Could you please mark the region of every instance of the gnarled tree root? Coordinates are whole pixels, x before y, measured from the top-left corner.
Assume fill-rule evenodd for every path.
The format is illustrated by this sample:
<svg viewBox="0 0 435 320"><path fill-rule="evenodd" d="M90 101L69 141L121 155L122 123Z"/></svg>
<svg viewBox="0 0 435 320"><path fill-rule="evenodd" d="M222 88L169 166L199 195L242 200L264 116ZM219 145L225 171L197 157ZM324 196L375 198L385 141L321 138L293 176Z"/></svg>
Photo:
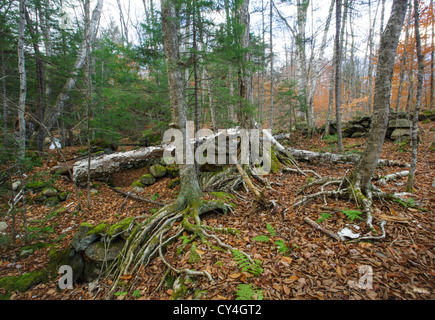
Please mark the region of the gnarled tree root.
<svg viewBox="0 0 435 320"><path fill-rule="evenodd" d="M205 213L215 210L219 210L225 213L229 210L229 205L222 202L205 200L201 199L193 202L180 197L177 201L161 209L148 219L134 228L125 245L122 251L114 262L108 269L107 276L113 278L112 286L106 295L106 299L111 299L116 291L121 279L127 275L135 276L141 268L146 268L155 257L159 256L167 267L174 272L198 276L204 276L211 280L211 275L206 271L200 271L185 269L179 270L172 266L164 257L164 249L170 244L176 241L186 231L201 239L203 243L210 244L209 239L217 242L217 244L225 249L232 250L230 246L224 243L215 235L208 232L238 234L237 230L233 229L215 228L207 226L201 221L200 216ZM252 260L247 254L248 259Z"/></svg>
<svg viewBox="0 0 435 320"><path fill-rule="evenodd" d="M387 200L388 199L395 199L403 201L399 196L388 194L380 190L373 185L364 194L359 183L352 183L345 177L342 178L334 177L319 179L310 183L299 190L298 195L307 189L314 186L321 186L321 191L316 193L300 196L292 206L295 207L302 205L313 199L323 197L324 199L327 197L346 197L354 200L357 206L361 207L366 216L366 224L369 230L370 230L368 234L357 239L355 241L366 240L370 239L375 240L383 239L386 236L385 227L386 222L382 219L380 223L380 228L382 232L380 236L372 234L378 232L373 225L373 198L376 197ZM329 185L339 185L337 189L333 190L323 190Z"/></svg>

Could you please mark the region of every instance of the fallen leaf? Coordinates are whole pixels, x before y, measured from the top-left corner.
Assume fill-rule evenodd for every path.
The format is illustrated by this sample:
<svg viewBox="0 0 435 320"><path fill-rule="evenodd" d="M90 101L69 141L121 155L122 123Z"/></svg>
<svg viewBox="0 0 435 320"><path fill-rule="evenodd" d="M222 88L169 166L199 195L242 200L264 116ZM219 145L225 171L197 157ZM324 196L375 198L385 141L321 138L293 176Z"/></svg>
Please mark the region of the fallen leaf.
<svg viewBox="0 0 435 320"><path fill-rule="evenodd" d="M195 250L198 254L202 255L206 253L205 252L200 250Z"/></svg>
<svg viewBox="0 0 435 320"><path fill-rule="evenodd" d="M282 260L290 264L292 263L293 259L289 257L283 257L283 259Z"/></svg>
<svg viewBox="0 0 435 320"><path fill-rule="evenodd" d="M234 279L238 278L243 274L241 273L237 273L233 274L231 274L228 276Z"/></svg>

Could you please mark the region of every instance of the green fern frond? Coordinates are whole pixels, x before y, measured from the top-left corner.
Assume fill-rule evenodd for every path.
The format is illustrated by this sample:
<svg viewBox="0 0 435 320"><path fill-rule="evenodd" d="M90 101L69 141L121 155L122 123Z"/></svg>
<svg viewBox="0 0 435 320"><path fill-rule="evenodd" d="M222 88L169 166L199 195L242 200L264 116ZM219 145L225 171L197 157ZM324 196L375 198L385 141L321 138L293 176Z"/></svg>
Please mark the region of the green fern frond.
<svg viewBox="0 0 435 320"><path fill-rule="evenodd" d="M264 296L262 290L258 288L253 288L251 284L240 284L238 287L238 291L236 292L236 296L237 296L236 300L263 300Z"/></svg>
<svg viewBox="0 0 435 320"><path fill-rule="evenodd" d="M355 219L362 219L361 215L363 215L364 214L360 211L356 210L341 210L343 214L345 214L347 218L351 220L352 223Z"/></svg>
<svg viewBox="0 0 435 320"><path fill-rule="evenodd" d="M265 243L270 241L270 238L266 235L262 235L258 236L252 239L255 241Z"/></svg>
<svg viewBox="0 0 435 320"><path fill-rule="evenodd" d="M276 231L271 224L267 223L266 226L266 228L269 233L271 237L275 237L277 235Z"/></svg>
<svg viewBox="0 0 435 320"><path fill-rule="evenodd" d="M234 259L238 266L242 271L243 272L249 272L256 276L260 275L263 271L263 268L261 268L261 261L257 260L256 260L252 263L247 256L247 255L239 251L234 249L232 252Z"/></svg>

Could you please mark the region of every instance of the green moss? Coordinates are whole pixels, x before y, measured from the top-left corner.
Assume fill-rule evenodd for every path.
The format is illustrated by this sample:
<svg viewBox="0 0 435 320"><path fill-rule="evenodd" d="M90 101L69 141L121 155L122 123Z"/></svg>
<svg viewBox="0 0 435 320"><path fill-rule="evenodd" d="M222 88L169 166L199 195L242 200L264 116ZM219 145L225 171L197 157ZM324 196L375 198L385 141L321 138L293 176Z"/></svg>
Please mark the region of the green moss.
<svg viewBox="0 0 435 320"><path fill-rule="evenodd" d="M153 176L157 178L161 178L161 177L165 176L167 171L165 167L159 164L155 164L150 167L150 172Z"/></svg>
<svg viewBox="0 0 435 320"><path fill-rule="evenodd" d="M198 263L200 260L200 254L195 250L199 250L198 249L195 243L193 243L190 250L189 259L189 263Z"/></svg>
<svg viewBox="0 0 435 320"><path fill-rule="evenodd" d="M55 197L51 197L44 200L43 204L46 206L51 207L53 207L59 204L60 202L59 198Z"/></svg>
<svg viewBox="0 0 435 320"><path fill-rule="evenodd" d="M211 192L210 194L217 198L222 199L228 198L235 199L237 198L233 195L223 192Z"/></svg>
<svg viewBox="0 0 435 320"><path fill-rule="evenodd" d="M107 233L110 237L112 237L116 234L120 233L123 231L127 230L133 221L133 218L131 217L124 219L121 221L115 224L110 227Z"/></svg>
<svg viewBox="0 0 435 320"><path fill-rule="evenodd" d="M109 228L108 224L104 223L102 223L92 228L88 233L88 235L97 234L105 234L108 228Z"/></svg>
<svg viewBox="0 0 435 320"><path fill-rule="evenodd" d="M275 174L276 173L280 171L280 161L279 161L273 148L271 150L271 173Z"/></svg>
<svg viewBox="0 0 435 320"><path fill-rule="evenodd" d="M48 275L46 270L40 270L18 276L5 277L0 279L0 286L8 292L18 291L20 292L24 292L33 286L38 284L48 282Z"/></svg>
<svg viewBox="0 0 435 320"><path fill-rule="evenodd" d="M58 196L59 200L62 201L66 201L70 194L69 192L61 192Z"/></svg>
<svg viewBox="0 0 435 320"><path fill-rule="evenodd" d="M178 178L174 180L173 180L168 183L168 187L169 189L173 189L179 185L180 185L181 180Z"/></svg>
<svg viewBox="0 0 435 320"><path fill-rule="evenodd" d="M144 185L151 185L156 181L154 177L150 174L145 174L140 178L140 182Z"/></svg>
<svg viewBox="0 0 435 320"><path fill-rule="evenodd" d="M30 189L34 191L40 191L47 187L48 183L40 181L33 181L26 184L26 186L27 189Z"/></svg>
<svg viewBox="0 0 435 320"><path fill-rule="evenodd" d="M139 180L137 180L133 182L131 186L134 187L143 188L144 186L144 184Z"/></svg>

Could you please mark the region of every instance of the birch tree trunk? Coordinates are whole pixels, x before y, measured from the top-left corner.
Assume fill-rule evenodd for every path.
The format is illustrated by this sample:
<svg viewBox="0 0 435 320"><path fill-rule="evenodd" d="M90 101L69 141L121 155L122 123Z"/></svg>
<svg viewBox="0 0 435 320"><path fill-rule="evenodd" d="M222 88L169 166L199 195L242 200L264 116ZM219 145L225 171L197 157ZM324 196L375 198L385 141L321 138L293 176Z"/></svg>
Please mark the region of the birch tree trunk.
<svg viewBox="0 0 435 320"><path fill-rule="evenodd" d="M273 13L272 8L273 10L273 5L272 0L270 0L270 28L269 32L270 40L269 38L270 44L270 76L271 78L270 83L271 81L270 88L270 129L273 134L274 109L274 79L273 70L274 66L273 47Z"/></svg>
<svg viewBox="0 0 435 320"><path fill-rule="evenodd" d="M408 179L406 191L412 193L414 190L414 181L417 162L418 150L418 122L420 109L422 98L423 87L424 65L424 56L422 52L421 43L421 39L419 23L420 19L419 14L419 9L418 0L414 0L414 22L416 45L417 56L418 62L418 76L417 74L418 81L417 86L416 101L413 119L412 124L412 136L411 138L412 148L411 165L409 174Z"/></svg>
<svg viewBox="0 0 435 320"><path fill-rule="evenodd" d="M68 101L71 92L75 86L79 73L86 61L86 58L88 54L87 47L87 42L93 42L97 34L102 10L103 4L103 0L98 0L97 4L93 11L89 29L83 40L70 77L67 80L61 92L58 96L55 104L53 108L45 114L44 118L44 122L47 130L51 130L65 107L67 101Z"/></svg>
<svg viewBox="0 0 435 320"><path fill-rule="evenodd" d="M379 159L381 151L384 141L389 119L390 111L391 84L392 80L394 63L398 44L407 9L407 0L394 0L393 3L391 15L384 31L380 45L379 52L379 60L377 68L375 86L372 122L372 128L368 135L365 148L357 165L351 175L351 182L361 189L363 193L368 194L371 179Z"/></svg>
<svg viewBox="0 0 435 320"><path fill-rule="evenodd" d="M25 23L26 23L25 12L26 0L20 0L19 5L19 27L18 50L18 64L20 79L20 91L18 109L19 130L18 139L18 158L21 162L25 157L26 143L26 129L25 114L25 110L27 87L27 83L25 65L24 39Z"/></svg>
<svg viewBox="0 0 435 320"><path fill-rule="evenodd" d="M336 121L337 135L338 139L337 144L339 153L343 152L343 146L341 124L341 70L341 61L342 51L340 38L341 32L341 26L342 4L342 0L336 0L336 27L335 50L336 59L335 62L335 99Z"/></svg>

